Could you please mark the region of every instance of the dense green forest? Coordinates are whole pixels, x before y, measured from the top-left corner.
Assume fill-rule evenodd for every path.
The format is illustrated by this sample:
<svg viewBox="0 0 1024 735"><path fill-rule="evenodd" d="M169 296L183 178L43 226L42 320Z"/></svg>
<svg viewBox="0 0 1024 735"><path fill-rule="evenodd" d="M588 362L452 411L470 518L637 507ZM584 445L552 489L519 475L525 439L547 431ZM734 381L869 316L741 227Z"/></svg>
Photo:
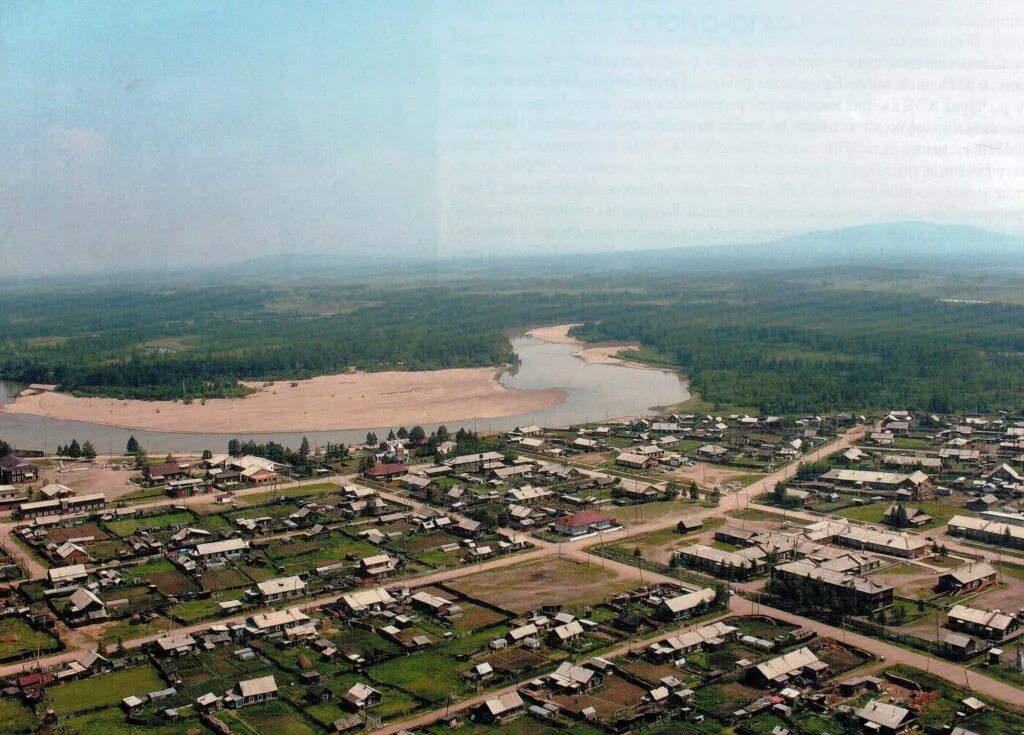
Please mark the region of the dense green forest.
<svg viewBox="0 0 1024 735"><path fill-rule="evenodd" d="M297 379L345 370L422 369L506 364L516 359L507 335L513 330L539 324L584 321L576 335L591 341L635 339L688 374L696 394L713 404L780 413L901 407L934 411L1020 409L1024 374L1024 307L1015 303L1017 274L945 269L922 263L902 269L857 265L829 268L774 268L740 273L728 265L696 271L671 262L648 267L577 270L571 262L546 269L511 261L500 268L355 280L335 275L281 278L271 287L261 281L156 283L128 287L18 288L0 293L0 377L25 382L51 382L77 394L156 399L186 399L243 394L239 380ZM961 302L980 293L1002 295L988 303Z"/></svg>

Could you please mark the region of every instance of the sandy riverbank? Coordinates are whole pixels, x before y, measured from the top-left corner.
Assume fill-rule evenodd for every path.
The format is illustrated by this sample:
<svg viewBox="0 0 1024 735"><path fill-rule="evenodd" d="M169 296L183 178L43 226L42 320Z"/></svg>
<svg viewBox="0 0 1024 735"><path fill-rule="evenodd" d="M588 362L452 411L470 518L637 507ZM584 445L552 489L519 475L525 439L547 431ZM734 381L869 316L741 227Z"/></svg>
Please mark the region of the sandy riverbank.
<svg viewBox="0 0 1024 735"><path fill-rule="evenodd" d="M21 396L0 408L4 411L139 430L205 433L272 433L326 431L451 422L476 418L485 419L536 412L561 404L567 395L561 390L512 390L500 385L494 368L467 368L418 372L347 373L297 381L279 381L265 387L263 383L250 383L258 391L244 398L195 401L191 404L95 398L78 398L66 394L47 392Z"/></svg>
<svg viewBox="0 0 1024 735"><path fill-rule="evenodd" d="M572 354L576 357L591 364L608 364L640 369L658 369L644 364L627 360L618 356L622 351L639 349L640 345L636 343L620 343L620 344L588 346ZM568 334L568 330L576 324L565 324L529 330L526 334L539 340L551 343L584 346L586 343L580 341Z"/></svg>

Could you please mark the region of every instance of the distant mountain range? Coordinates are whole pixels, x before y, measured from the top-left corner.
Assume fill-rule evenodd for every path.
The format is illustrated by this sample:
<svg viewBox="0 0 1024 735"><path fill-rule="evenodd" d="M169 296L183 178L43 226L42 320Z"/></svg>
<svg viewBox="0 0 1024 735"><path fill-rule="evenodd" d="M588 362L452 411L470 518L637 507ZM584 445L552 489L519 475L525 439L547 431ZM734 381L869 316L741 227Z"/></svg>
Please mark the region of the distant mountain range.
<svg viewBox="0 0 1024 735"><path fill-rule="evenodd" d="M395 258L394 253L381 260L321 254L286 254L261 257L230 266L233 271L250 275L262 273L295 274L306 272L386 273L431 270L436 272L467 271L487 271L515 266L518 271L539 269L568 268L578 271L615 270L673 264L697 267L809 267L875 263L885 265L926 261L965 261L975 265L1010 262L1024 264L1024 238L966 225L947 225L928 222L894 222L811 232L772 241L680 247L666 249L562 254L547 256L513 256L502 254L469 258Z"/></svg>

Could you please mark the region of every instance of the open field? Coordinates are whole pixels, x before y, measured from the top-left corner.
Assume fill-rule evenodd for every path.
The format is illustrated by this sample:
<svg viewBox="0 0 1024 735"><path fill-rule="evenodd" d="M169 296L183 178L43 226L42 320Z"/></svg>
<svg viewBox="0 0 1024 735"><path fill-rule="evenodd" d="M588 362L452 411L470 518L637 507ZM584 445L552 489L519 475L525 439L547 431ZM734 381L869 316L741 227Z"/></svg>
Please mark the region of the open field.
<svg viewBox="0 0 1024 735"><path fill-rule="evenodd" d="M600 567L596 560L592 565L560 558L550 558L466 577L451 584L452 588L471 597L478 598L516 613L523 613L547 604L562 604L570 607L592 605L617 592L637 586L635 580L619 578L616 572Z"/></svg>
<svg viewBox="0 0 1024 735"><path fill-rule="evenodd" d="M1 407L4 411L142 430L181 432L288 432L341 430L372 426L441 422L472 418L484 419L539 411L560 404L566 397L560 389L538 390L510 390L501 385L493 368L460 368L445 370L414 372L345 373L289 382L247 384L254 392L242 398L219 398L196 402L122 400L110 398L76 397L68 394L47 392L20 397Z"/></svg>

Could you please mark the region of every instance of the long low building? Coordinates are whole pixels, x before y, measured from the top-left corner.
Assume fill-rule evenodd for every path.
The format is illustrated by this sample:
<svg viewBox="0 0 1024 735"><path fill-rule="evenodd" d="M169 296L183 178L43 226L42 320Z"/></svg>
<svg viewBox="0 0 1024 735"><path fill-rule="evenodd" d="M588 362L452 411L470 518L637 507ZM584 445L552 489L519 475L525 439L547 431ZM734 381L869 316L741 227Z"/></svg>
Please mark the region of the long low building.
<svg viewBox="0 0 1024 735"><path fill-rule="evenodd" d="M950 520L947 527L950 535L962 537L987 543L1018 548L1024 548L1024 527L1006 523L978 518L957 515Z"/></svg>
<svg viewBox="0 0 1024 735"><path fill-rule="evenodd" d="M838 596L847 604L860 613L866 613L892 605L894 601L894 589L891 585L877 583L865 578L832 570L804 561L795 561L775 566L773 574L776 578L788 582L803 580L817 591L823 592L827 591Z"/></svg>
<svg viewBox="0 0 1024 735"><path fill-rule="evenodd" d="M820 476L821 481L832 482L851 489L871 490L881 492L894 493L898 490L908 490L912 491L926 486L929 482L929 476L920 470L909 474L863 470L841 469L836 468L829 471Z"/></svg>
<svg viewBox="0 0 1024 735"><path fill-rule="evenodd" d="M916 558L925 554L929 546L928 542L919 537L904 533L898 533L876 530L850 524L834 537L834 542L840 545L903 558Z"/></svg>
<svg viewBox="0 0 1024 735"><path fill-rule="evenodd" d="M694 544L675 550L675 559L686 566L710 572L716 576L732 579L744 579L763 571L767 554L762 549L752 546L734 552L700 544Z"/></svg>
<svg viewBox="0 0 1024 735"><path fill-rule="evenodd" d="M702 588L702 589L665 599L657 607L657 614L661 617L668 620L675 620L696 615L705 611L713 605L717 596L715 590L711 588Z"/></svg>
<svg viewBox="0 0 1024 735"><path fill-rule="evenodd" d="M950 628L977 635L994 640L1001 640L1017 630L1019 626L1017 619L1000 612L987 611L969 607L964 605L956 605L947 613L947 624Z"/></svg>
<svg viewBox="0 0 1024 735"><path fill-rule="evenodd" d="M23 503L18 506L17 513L20 518L33 518L49 516L69 515L103 508L106 500L102 492L78 496L69 496L47 500Z"/></svg>

